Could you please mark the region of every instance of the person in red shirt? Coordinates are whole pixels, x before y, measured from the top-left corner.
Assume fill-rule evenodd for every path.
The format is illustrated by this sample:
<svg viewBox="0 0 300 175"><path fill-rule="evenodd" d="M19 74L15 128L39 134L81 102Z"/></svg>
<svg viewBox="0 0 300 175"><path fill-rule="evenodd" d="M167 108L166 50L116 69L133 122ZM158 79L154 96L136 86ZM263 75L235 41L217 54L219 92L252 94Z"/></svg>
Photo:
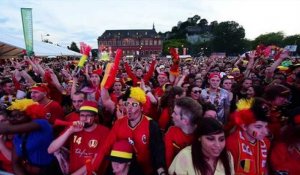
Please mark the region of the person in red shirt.
<svg viewBox="0 0 300 175"><path fill-rule="evenodd" d="M202 116L202 109L201 105L194 100L189 97L183 97L176 100L174 110L172 114L173 121L174 125L170 127L165 135L165 139L164 137L165 142L166 154L165 153L167 168L171 165L173 158L174 158L180 150L181 150L192 143L193 137L193 133L197 126L197 124L199 120Z"/></svg>
<svg viewBox="0 0 300 175"><path fill-rule="evenodd" d="M267 157L269 150L270 145L269 141L266 137L268 134L268 119L269 107L266 101L260 98L255 98L251 108L238 111L239 112L234 113L234 119L237 126L237 130L228 137L226 141L226 147L231 153L234 159L234 166L236 174L254 175L263 175L268 174L267 167Z"/></svg>
<svg viewBox="0 0 300 175"><path fill-rule="evenodd" d="M76 92L72 95L71 100L72 98L72 103L74 110L74 111L65 116L65 120L71 122L80 120L79 115L79 110L83 103L86 99L86 95L82 92Z"/></svg>
<svg viewBox="0 0 300 175"><path fill-rule="evenodd" d="M93 163L93 169L98 169L101 164L103 163L104 159L109 153L114 143L119 140L127 140L134 148L138 163L141 167L144 173L150 175L157 173L160 174L164 174L165 161L164 156L164 146L161 134L157 123L150 118L142 114L143 109L142 105L146 103L146 94L141 88L137 87L133 87L128 89L124 96L125 102L124 100L124 104L126 112L126 116L116 121L103 147L99 151L95 160Z"/></svg>
<svg viewBox="0 0 300 175"><path fill-rule="evenodd" d="M52 124L54 124L55 119L63 119L64 115L63 109L58 102L55 101L50 99L47 97L48 89L46 84L35 84L35 85L31 87L31 97L33 101L37 102L41 105L42 105L46 112L46 114L45 118Z"/></svg>
<svg viewBox="0 0 300 175"><path fill-rule="evenodd" d="M300 159L300 134L299 136L300 130L300 109L299 107L293 110L292 109L291 121L289 125L285 128L281 134L281 138L279 141L275 141L274 146L272 149L270 157L270 163L274 174L277 175L285 174L288 175L298 175L300 171L300 165L299 167Z"/></svg>
<svg viewBox="0 0 300 175"><path fill-rule="evenodd" d="M155 68L156 63L155 56L152 60L150 67L147 73L145 75L142 67L136 67L135 70L135 74L132 72L130 67L128 63L126 61L125 64L125 69L129 77L130 78L131 78L133 82L133 86L138 86L138 85L142 79L146 83L144 84L149 84L149 81L153 75Z"/></svg>
<svg viewBox="0 0 300 175"><path fill-rule="evenodd" d="M105 141L109 133L109 129L95 122L98 112L97 103L92 101L85 101L80 108L80 121L76 122L76 124L71 126L64 131L62 135L61 135L51 143L48 149L48 153L53 153L63 146L68 140L70 145L70 152L69 173L76 173L83 174L87 172L87 162L91 162L95 157L101 147Z"/></svg>

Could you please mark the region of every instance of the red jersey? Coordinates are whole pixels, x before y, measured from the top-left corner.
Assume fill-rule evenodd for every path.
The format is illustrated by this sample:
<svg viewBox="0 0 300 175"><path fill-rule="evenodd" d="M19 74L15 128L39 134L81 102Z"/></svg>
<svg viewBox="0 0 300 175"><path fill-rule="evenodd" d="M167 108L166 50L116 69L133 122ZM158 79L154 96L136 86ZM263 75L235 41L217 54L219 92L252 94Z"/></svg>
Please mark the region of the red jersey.
<svg viewBox="0 0 300 175"><path fill-rule="evenodd" d="M235 174L240 175L238 174L249 175L263 175L267 174L267 156L270 145L269 141L266 139L262 141L257 141L254 143L252 143L245 139L241 131L237 130L228 137L226 141L226 147L231 153L234 159L234 162Z"/></svg>
<svg viewBox="0 0 300 175"><path fill-rule="evenodd" d="M45 105L43 105L45 110L46 110L46 119L52 124L54 124L55 119L63 119L64 115L63 109L58 102L51 100Z"/></svg>
<svg viewBox="0 0 300 175"><path fill-rule="evenodd" d="M103 145L105 140L107 137L109 133L109 129L101 125L97 125L96 129L90 132L84 131L84 130L80 132L74 133L70 138L70 164L69 166L71 174L80 168L85 165L87 159L93 159L95 155Z"/></svg>
<svg viewBox="0 0 300 175"><path fill-rule="evenodd" d="M98 167L97 163L101 163L105 157L106 156L110 153L112 145L117 141L120 140L127 140L133 145L137 159L138 162L146 174L153 174L153 167L151 161L149 140L150 132L149 128L150 122L151 119L145 116L142 116L142 118L138 124L133 128L129 126L129 122L127 117L122 118L116 121L105 143L105 146L102 147L98 155L98 156L94 162L97 164L93 167Z"/></svg>
<svg viewBox="0 0 300 175"><path fill-rule="evenodd" d="M288 147L288 145L284 143L277 143L273 148L271 154L271 165L272 169L276 172L276 171L283 172L287 172L288 174L289 175L298 175L300 172L300 165L299 167L300 159L300 150L293 146Z"/></svg>
<svg viewBox="0 0 300 175"><path fill-rule="evenodd" d="M192 143L193 138L193 134L185 134L181 129L181 128L175 126L171 126L173 127L170 127L165 135L164 142L165 140L165 155L167 168L170 166L175 156L184 148Z"/></svg>

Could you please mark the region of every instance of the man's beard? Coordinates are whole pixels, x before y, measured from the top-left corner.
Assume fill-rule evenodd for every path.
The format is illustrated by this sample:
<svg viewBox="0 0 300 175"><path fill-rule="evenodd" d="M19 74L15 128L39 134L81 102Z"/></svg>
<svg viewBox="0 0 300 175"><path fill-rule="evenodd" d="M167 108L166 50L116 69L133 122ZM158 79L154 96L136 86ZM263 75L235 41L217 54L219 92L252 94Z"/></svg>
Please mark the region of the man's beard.
<svg viewBox="0 0 300 175"><path fill-rule="evenodd" d="M94 125L89 123L84 123L84 128L86 129L91 127L92 126Z"/></svg>

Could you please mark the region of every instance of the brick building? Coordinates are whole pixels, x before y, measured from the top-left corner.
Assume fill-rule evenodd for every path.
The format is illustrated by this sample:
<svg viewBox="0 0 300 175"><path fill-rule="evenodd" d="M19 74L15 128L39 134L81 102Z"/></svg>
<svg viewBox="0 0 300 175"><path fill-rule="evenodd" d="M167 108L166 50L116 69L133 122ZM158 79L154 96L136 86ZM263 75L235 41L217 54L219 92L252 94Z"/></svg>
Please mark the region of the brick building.
<svg viewBox="0 0 300 175"><path fill-rule="evenodd" d="M141 56L147 56L151 54L161 54L162 52L162 39L158 34L155 29L154 24L152 29L122 30L106 30L102 35L98 37L98 46L102 45L102 44L106 46L111 47L113 52L118 48L122 49L124 54L128 55Z"/></svg>

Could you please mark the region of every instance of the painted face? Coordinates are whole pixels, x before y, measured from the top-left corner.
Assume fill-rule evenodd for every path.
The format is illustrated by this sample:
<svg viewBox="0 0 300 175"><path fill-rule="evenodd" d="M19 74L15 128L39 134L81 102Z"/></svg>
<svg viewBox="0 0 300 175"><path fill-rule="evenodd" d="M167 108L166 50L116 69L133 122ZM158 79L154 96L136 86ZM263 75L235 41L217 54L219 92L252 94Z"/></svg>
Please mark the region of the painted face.
<svg viewBox="0 0 300 175"><path fill-rule="evenodd" d="M76 111L80 111L79 110L84 101L84 97L83 94L75 94L77 95L73 95L72 100L72 104L74 107Z"/></svg>
<svg viewBox="0 0 300 175"><path fill-rule="evenodd" d="M231 91L232 85L232 80L228 79L226 79L222 82L224 83L222 84L224 89Z"/></svg>
<svg viewBox="0 0 300 175"><path fill-rule="evenodd" d="M209 158L215 158L219 157L225 146L225 136L223 131L222 133L209 135L204 135L199 138L200 141L202 146L202 151L205 156Z"/></svg>
<svg viewBox="0 0 300 175"><path fill-rule="evenodd" d="M113 173L117 174L121 174L127 171L130 165L130 162L121 163L117 162L112 162L112 165Z"/></svg>
<svg viewBox="0 0 300 175"><path fill-rule="evenodd" d="M209 82L211 87L215 89L218 88L219 88L220 84L220 78L216 76L212 78L209 80Z"/></svg>
<svg viewBox="0 0 300 175"><path fill-rule="evenodd" d="M32 91L31 92L31 97L33 101L38 102L42 101L46 96L46 93L44 92L42 92L34 90Z"/></svg>
<svg viewBox="0 0 300 175"><path fill-rule="evenodd" d="M92 126L93 126L95 120L96 114L94 112L86 111L80 111L80 121L83 122L84 122L84 128L88 128Z"/></svg>
<svg viewBox="0 0 300 175"><path fill-rule="evenodd" d="M100 77L96 74L92 74L90 78L91 81L94 87L98 87L98 86L100 83Z"/></svg>
<svg viewBox="0 0 300 175"><path fill-rule="evenodd" d="M129 121L135 121L140 119L142 112L142 107L141 107L139 102L132 98L128 98L126 102L124 102L124 104L126 111Z"/></svg>
<svg viewBox="0 0 300 175"><path fill-rule="evenodd" d="M215 119L217 118L217 114L216 111L212 110L209 110L205 111L205 112L203 116L206 117L216 118Z"/></svg>
<svg viewBox="0 0 300 175"><path fill-rule="evenodd" d="M262 140L267 136L269 131L268 130L268 123L263 121L257 121L253 123L252 123L247 126L244 127L244 129L247 135L251 138L258 140Z"/></svg>
<svg viewBox="0 0 300 175"><path fill-rule="evenodd" d="M199 100L201 93L201 89L197 87L194 87L191 92L191 98L193 98L195 100Z"/></svg>

